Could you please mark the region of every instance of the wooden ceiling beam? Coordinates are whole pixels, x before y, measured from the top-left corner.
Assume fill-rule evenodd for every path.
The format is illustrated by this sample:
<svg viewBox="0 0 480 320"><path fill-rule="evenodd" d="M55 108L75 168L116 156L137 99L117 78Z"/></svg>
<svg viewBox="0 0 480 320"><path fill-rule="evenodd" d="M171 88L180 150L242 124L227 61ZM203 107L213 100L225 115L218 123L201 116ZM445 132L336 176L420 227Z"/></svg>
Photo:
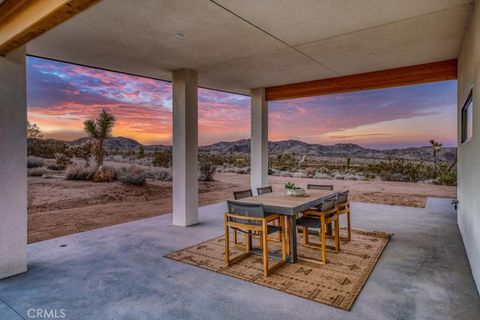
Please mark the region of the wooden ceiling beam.
<svg viewBox="0 0 480 320"><path fill-rule="evenodd" d="M101 0L6 0L0 4L0 55L3 56L63 22Z"/></svg>
<svg viewBox="0 0 480 320"><path fill-rule="evenodd" d="M437 62L411 66L366 73L352 75L292 84L285 85L266 88L266 98L268 101L289 99L332 94L375 89L417 84L457 79L457 59Z"/></svg>

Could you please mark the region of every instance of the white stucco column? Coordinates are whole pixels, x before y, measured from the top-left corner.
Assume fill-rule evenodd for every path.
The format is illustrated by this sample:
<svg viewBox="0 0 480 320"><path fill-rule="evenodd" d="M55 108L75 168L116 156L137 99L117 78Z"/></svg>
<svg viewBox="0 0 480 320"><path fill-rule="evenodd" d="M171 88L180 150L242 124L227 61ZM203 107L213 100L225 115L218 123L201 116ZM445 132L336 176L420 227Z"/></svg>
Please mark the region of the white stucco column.
<svg viewBox="0 0 480 320"><path fill-rule="evenodd" d="M268 169L268 104L265 98L265 88L257 88L251 90L251 187L255 195L256 192L256 188L267 185Z"/></svg>
<svg viewBox="0 0 480 320"><path fill-rule="evenodd" d="M5 57L0 57L0 183L0 279L27 271L26 251L27 239L27 189L26 148L26 88L25 47L16 50Z"/></svg>
<svg viewBox="0 0 480 320"><path fill-rule="evenodd" d="M173 71L173 162L172 166L173 170L173 224L180 226L188 226L198 223L198 168L197 164L198 152L198 114L197 83L197 71L185 69Z"/></svg>

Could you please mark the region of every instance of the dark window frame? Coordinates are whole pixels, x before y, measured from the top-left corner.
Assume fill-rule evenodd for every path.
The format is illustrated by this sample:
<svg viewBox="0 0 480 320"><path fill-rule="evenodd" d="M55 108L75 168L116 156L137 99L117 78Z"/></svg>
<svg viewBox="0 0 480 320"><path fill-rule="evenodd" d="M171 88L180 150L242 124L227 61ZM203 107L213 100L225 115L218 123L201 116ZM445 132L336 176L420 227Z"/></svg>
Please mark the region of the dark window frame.
<svg viewBox="0 0 480 320"><path fill-rule="evenodd" d="M461 143L463 144L468 142L472 140L473 134L473 111L474 113L473 106L473 88L471 88L468 96L465 103L464 104L461 111ZM468 123L469 119L468 118L469 108L471 108L472 133L471 136L468 136Z"/></svg>

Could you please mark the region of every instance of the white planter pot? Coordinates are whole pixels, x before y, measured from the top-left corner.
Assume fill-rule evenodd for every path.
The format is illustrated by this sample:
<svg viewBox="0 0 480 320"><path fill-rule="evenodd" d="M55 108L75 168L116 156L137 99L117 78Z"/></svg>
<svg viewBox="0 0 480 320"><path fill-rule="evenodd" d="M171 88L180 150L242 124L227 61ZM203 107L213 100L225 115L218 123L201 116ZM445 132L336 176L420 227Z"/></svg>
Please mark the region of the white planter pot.
<svg viewBox="0 0 480 320"><path fill-rule="evenodd" d="M301 196L305 195L305 190L302 188L298 188L294 190L290 189L287 189L287 195L292 196Z"/></svg>

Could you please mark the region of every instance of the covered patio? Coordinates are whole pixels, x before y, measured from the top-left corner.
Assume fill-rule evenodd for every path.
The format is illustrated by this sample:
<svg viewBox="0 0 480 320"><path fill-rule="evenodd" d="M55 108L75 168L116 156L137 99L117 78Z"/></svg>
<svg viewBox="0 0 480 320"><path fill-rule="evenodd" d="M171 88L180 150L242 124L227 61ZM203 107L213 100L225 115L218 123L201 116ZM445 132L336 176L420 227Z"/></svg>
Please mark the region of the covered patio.
<svg viewBox="0 0 480 320"><path fill-rule="evenodd" d="M246 4L233 1L142 1L142 5L132 1L92 0L19 2L0 0L0 158L5 165L0 167L0 280L0 315L0 319L27 318L29 308L64 309L69 319L113 319L244 318L279 319L331 317L335 319L449 319L453 318L474 319L480 314L480 303L476 292L480 279L479 181L480 145L478 137L458 147L458 215L447 199L429 199L426 209L353 203L352 210L353 228L382 231L394 234L350 313L246 282L166 259L164 255L222 234L225 203L198 209L198 86L251 96L251 189L268 185L268 101L458 79L458 128L462 128L462 107L471 89L479 86L480 5L472 0L451 0L432 2L404 1L366 1L361 5L356 1L341 4L310 1L251 1ZM27 245L26 118L25 54L173 82L173 214L167 215ZM474 112L474 137L480 134L478 127L480 113ZM480 90L473 89L474 101Z"/></svg>
<svg viewBox="0 0 480 320"><path fill-rule="evenodd" d="M223 232L223 214L226 209L225 203L199 208L200 224L187 228L171 225L172 215L166 215L36 243L28 246L29 272L0 281L0 320L28 319L27 311L32 308L64 309L68 319L223 319L227 318L236 319L317 319L323 317L339 319L477 319L480 312L480 305L461 237L455 222L456 214L448 199L430 199L425 209L395 206L354 203L352 209L356 213L352 216L355 227L367 229L371 226L394 234L378 263L350 312L345 311L213 272L164 258L163 255L217 236Z"/></svg>

